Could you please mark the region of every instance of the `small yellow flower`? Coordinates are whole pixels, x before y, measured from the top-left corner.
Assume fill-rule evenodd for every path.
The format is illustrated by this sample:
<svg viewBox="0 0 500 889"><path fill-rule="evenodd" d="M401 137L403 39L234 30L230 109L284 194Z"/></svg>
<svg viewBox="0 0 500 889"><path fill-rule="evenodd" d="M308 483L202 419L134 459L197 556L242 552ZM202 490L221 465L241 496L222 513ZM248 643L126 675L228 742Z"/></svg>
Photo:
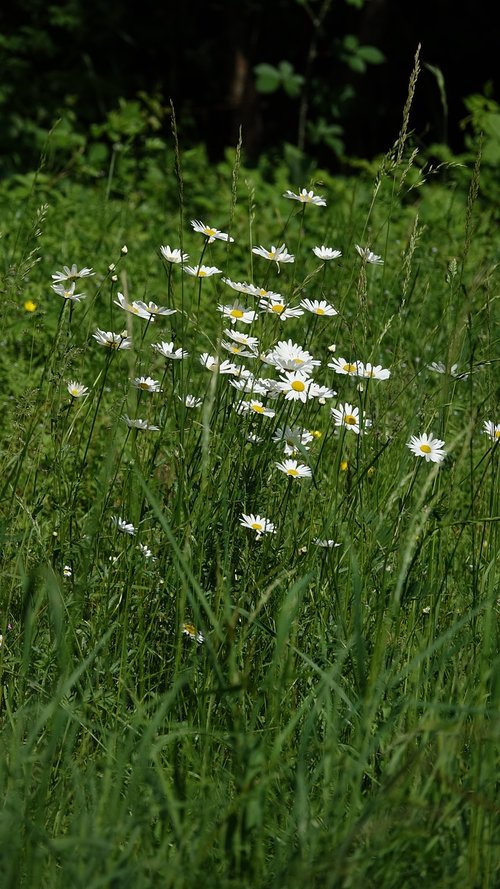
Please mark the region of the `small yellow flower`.
<svg viewBox="0 0 500 889"><path fill-rule="evenodd" d="M30 299L29 299L24 302L24 308L26 312L33 313L37 308L37 303Z"/></svg>
<svg viewBox="0 0 500 889"><path fill-rule="evenodd" d="M347 471L349 467L347 459L340 462L340 471L345 472Z"/></svg>
<svg viewBox="0 0 500 889"><path fill-rule="evenodd" d="M319 430L310 430L311 433L315 439L318 439L322 437L322 432Z"/></svg>
<svg viewBox="0 0 500 889"><path fill-rule="evenodd" d="M373 466L368 469L367 474L370 478L375 472L375 466L374 468Z"/></svg>

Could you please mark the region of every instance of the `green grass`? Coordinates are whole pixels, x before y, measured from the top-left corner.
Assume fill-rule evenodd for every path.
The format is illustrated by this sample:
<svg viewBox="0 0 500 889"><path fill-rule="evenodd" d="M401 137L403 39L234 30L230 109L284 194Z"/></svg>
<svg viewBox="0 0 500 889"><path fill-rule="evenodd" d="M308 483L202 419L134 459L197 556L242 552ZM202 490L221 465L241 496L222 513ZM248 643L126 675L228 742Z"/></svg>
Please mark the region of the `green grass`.
<svg viewBox="0 0 500 889"><path fill-rule="evenodd" d="M480 188L479 169L454 167L433 179L401 145L376 181L365 172L335 180L324 170L296 183L284 164L247 170L237 152L210 168L199 150L182 156L182 188L175 174L175 152L167 160L163 177L119 172L94 183L49 172L8 180L2 187L1 498L1 777L3 793L0 827L2 887L239 887L495 887L500 881L498 812L499 724L498 583L498 443L483 432L484 421L498 422L498 273L494 208ZM231 290L217 275L200 281L160 258L160 244L179 247L228 276L276 291L296 307L302 298L325 299L339 311L335 318L305 315L284 322L269 313L235 329L258 337L261 356L283 339L301 344L322 362L313 372L314 380L339 394L301 402L261 397L275 417L238 413L243 394L199 364L201 352L233 360L219 345L224 326L217 305L238 299L254 310L259 301ZM285 455L272 433L292 422L316 434L295 458L312 469L313 478L289 479L275 466ZM74 262L96 273L77 282L87 297L74 305L51 291L51 274ZM150 323L115 306L116 293L176 308L176 314ZM388 380L362 380L327 368L334 357L379 364L392 371ZM406 444L425 430L444 440L447 457L434 465L414 456ZM329 408L348 402L373 422L361 436L335 425ZM251 252L252 246L285 243L296 260L280 269ZM130 334L132 350L107 350L91 337L96 328ZM188 223L196 218L231 233L235 243L206 242ZM300 206L281 195L305 186L326 197L328 207ZM242 513L266 516L276 530L259 538L240 524ZM168 361L150 350L151 342L172 341L190 353L183 361ZM277 371L258 358L240 360L259 377L279 379ZM322 243L342 250L342 258L322 264L310 249ZM162 393L141 392L130 383L143 374L161 382ZM383 256L383 265L364 264L353 247L357 242ZM127 429L122 414L146 419L160 431ZM87 397L72 400L66 387L70 379L90 387ZM433 361L459 366L454 375L428 369ZM181 398L189 392L202 400L200 408L184 408ZM112 517L134 524L136 535L119 532ZM198 644L182 631L186 622L205 638ZM338 547L318 547L315 538L333 539Z"/></svg>

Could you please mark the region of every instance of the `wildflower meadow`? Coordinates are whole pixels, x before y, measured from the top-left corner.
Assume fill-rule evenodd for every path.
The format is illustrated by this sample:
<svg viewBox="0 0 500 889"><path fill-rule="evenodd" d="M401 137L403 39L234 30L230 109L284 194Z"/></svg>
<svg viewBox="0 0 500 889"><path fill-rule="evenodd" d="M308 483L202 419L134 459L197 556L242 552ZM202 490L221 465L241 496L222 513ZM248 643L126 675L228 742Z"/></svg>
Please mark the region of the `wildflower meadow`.
<svg viewBox="0 0 500 889"><path fill-rule="evenodd" d="M434 168L412 145L407 106L399 138L385 156L343 177L279 162L248 169L240 143L221 163L209 165L200 148L184 152L175 125L164 168L115 166L102 178L50 168L50 156L33 175L17 176L1 186L2 390L1 471L1 870L3 887L114 887L399 888L429 886L478 889L500 885L499 758L498 539L500 416L498 406L498 241L493 204L482 184L481 153Z"/></svg>

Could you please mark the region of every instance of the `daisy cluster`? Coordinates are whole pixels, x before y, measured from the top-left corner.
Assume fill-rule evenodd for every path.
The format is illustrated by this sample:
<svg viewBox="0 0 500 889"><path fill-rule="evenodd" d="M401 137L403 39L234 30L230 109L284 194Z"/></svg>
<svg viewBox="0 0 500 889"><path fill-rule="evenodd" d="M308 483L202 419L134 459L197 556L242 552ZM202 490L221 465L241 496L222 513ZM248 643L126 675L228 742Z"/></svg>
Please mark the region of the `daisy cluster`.
<svg viewBox="0 0 500 889"><path fill-rule="evenodd" d="M251 253L264 263L255 265L258 282L232 279L220 267L203 263L208 249L220 249L219 241L229 251L234 240L230 234L193 218L190 228L204 239L196 262L190 263L190 255L180 247L161 246L158 252L167 265L169 288L163 305L130 298L118 291L113 301L117 309L144 324L140 342L146 344L145 333L177 315L190 321L189 309L172 306L172 274L194 278L199 307L202 286L217 289L214 310L219 314L219 336L215 348L200 352L177 341L173 332L163 338L160 334L142 348L141 361L147 352L153 365L129 380L138 410L146 402L146 416L123 414L120 419L134 439L139 433L163 433L173 403L183 405L183 414L194 414L204 406L204 393L209 391L215 375L226 389L231 412L242 420L242 433L250 447L266 441L274 446L276 458L269 463L269 478L287 479L286 492L314 483L321 455L330 460L337 452L339 469L348 468L342 449L374 431L368 395L391 379L391 370L378 362L345 352L337 357L337 345L331 345L327 354L319 355L310 350L312 334L323 324L322 335L341 332L343 318L321 287L318 297L304 296L304 287L286 283L287 274L274 279L277 284L268 287L269 276L295 263L296 256L282 243L252 246ZM411 454L427 463L442 464L447 455L445 441L424 430L411 433L406 444ZM79 289L80 281L94 274L92 269L72 266L52 275L54 293L75 304L86 297ZM95 343L114 354L134 348L131 320L126 329L110 331L97 328L92 334ZM279 533L279 521L251 511L241 513L239 523L258 539ZM316 263L315 273L327 274L327 266L344 258L339 248L322 244L310 248ZM326 199L305 188L296 193L288 191L282 196L303 206L296 212L304 214L306 206L324 208ZM384 259L368 247L355 244L352 253L366 279L366 266L382 267ZM115 530L133 539L139 530L125 517L113 516ZM66 384L71 400L87 397L90 389L73 379ZM320 536L310 537L316 546L331 550L337 545L324 528ZM494 443L500 439L500 426L486 419L483 431ZM184 633L200 643L198 631L186 623ZM432 372L445 373L445 366L437 363L428 366ZM147 546L137 544L145 558L155 558ZM450 374L457 379L465 378L453 364ZM300 323L305 328L300 338L294 333ZM316 442L322 437L319 455L314 453ZM207 372L207 385L197 385ZM317 425L327 429L326 434L317 430ZM176 366L184 370L176 376ZM336 387L346 392L340 396Z"/></svg>

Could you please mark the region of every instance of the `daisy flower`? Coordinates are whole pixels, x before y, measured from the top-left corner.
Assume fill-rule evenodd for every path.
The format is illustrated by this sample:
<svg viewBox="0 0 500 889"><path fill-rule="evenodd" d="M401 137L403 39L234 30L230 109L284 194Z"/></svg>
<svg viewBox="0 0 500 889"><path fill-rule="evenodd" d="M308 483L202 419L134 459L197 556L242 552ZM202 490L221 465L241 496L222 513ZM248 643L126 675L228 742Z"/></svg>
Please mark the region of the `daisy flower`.
<svg viewBox="0 0 500 889"><path fill-rule="evenodd" d="M183 252L178 248L171 249L169 245L164 246L160 246L160 251L164 259L171 263L176 264L181 264L187 262L189 254Z"/></svg>
<svg viewBox="0 0 500 889"><path fill-rule="evenodd" d="M312 248L312 251L316 256L318 258L325 261L333 260L342 256L342 251L328 247L323 245L321 246L316 246Z"/></svg>
<svg viewBox="0 0 500 889"><path fill-rule="evenodd" d="M148 559L153 559L151 560L156 561L156 559L153 555L152 551L145 544L139 543L138 548L141 553L144 557Z"/></svg>
<svg viewBox="0 0 500 889"><path fill-rule="evenodd" d="M360 369L359 372L359 376L381 380L384 380L389 378L391 374L390 370L384 368L380 365L373 366L369 361L365 364L359 362Z"/></svg>
<svg viewBox="0 0 500 889"><path fill-rule="evenodd" d="M312 442L314 437L312 433L298 426L292 427L286 426L283 428L277 428L271 441L284 444L284 452L286 456L294 456L300 449L309 450L308 445Z"/></svg>
<svg viewBox="0 0 500 889"><path fill-rule="evenodd" d="M132 380L132 385L135 387L144 391L155 393L161 391L159 381L155 380L150 377L141 376Z"/></svg>
<svg viewBox="0 0 500 889"><path fill-rule="evenodd" d="M233 329L225 329L224 334L230 339L237 343L245 346L252 350L257 349L259 342L257 337L250 336L245 333L237 331Z"/></svg>
<svg viewBox="0 0 500 889"><path fill-rule="evenodd" d="M75 293L76 284L73 280L69 287L68 287L63 284L53 284L52 287L55 293L67 300L78 302L86 298L86 293Z"/></svg>
<svg viewBox="0 0 500 889"><path fill-rule="evenodd" d="M282 370L290 371L299 370L310 372L313 367L321 364L320 360L316 359L299 345L293 342L290 338L288 341L279 341L277 344L265 358L265 362Z"/></svg>
<svg viewBox="0 0 500 889"><path fill-rule="evenodd" d="M72 567L69 565L64 565L63 568L63 576L66 577L72 577L73 573Z"/></svg>
<svg viewBox="0 0 500 889"><path fill-rule="evenodd" d="M182 623L182 631L183 635L187 636L190 640L197 643L201 645L205 640L204 635L199 631L196 628L193 624L187 623Z"/></svg>
<svg viewBox="0 0 500 889"><path fill-rule="evenodd" d="M264 382L255 378L252 373L237 380L230 380L230 385L234 387L238 391L245 394L261 395L264 396L269 395L269 391Z"/></svg>
<svg viewBox="0 0 500 889"><path fill-rule="evenodd" d="M226 277L222 277L222 281L229 287L237 292L254 295L253 291L255 290L254 286L245 282L233 282L230 278Z"/></svg>
<svg viewBox="0 0 500 889"><path fill-rule="evenodd" d="M233 354L238 356L252 358L256 358L257 354L255 350L243 345L238 345L237 343L221 340L221 347Z"/></svg>
<svg viewBox="0 0 500 889"><path fill-rule="evenodd" d="M312 541L313 544L319 547L326 548L333 548L341 546L341 544L336 542L332 539L328 539L314 538Z"/></svg>
<svg viewBox="0 0 500 889"><path fill-rule="evenodd" d="M75 381L70 381L67 385L67 390L70 395L74 398L78 398L83 397L87 395L89 391L88 387L85 386Z"/></svg>
<svg viewBox="0 0 500 889"><path fill-rule="evenodd" d="M492 421L485 420L483 424L483 434L487 434L491 440L496 441L500 440L500 424L496 424Z"/></svg>
<svg viewBox="0 0 500 889"><path fill-rule="evenodd" d="M151 320L154 321L155 317L165 317L176 313L177 310L166 307L159 306L153 302L148 302L147 304L140 300L132 302L132 305L134 312L138 310L138 314Z"/></svg>
<svg viewBox="0 0 500 889"><path fill-rule="evenodd" d="M252 412L271 418L275 416L275 411L272 410L264 406L261 401L255 400L248 401L243 401L234 407L238 413L252 413Z"/></svg>
<svg viewBox="0 0 500 889"><path fill-rule="evenodd" d="M427 365L428 369L440 374L444 374L448 373L454 378L460 380L467 380L471 374L468 373L463 373L458 371L458 364L456 363L451 366L448 371L445 364L441 362L433 362Z"/></svg>
<svg viewBox="0 0 500 889"><path fill-rule="evenodd" d="M249 514L242 514L240 524L244 527L252 530L256 532L256 539L258 540L265 533L276 533L274 524L264 517L259 515Z"/></svg>
<svg viewBox="0 0 500 889"><path fill-rule="evenodd" d="M199 266L183 266L183 271L192 276L203 278L212 276L218 274L222 274L222 270L217 268L203 265Z"/></svg>
<svg viewBox="0 0 500 889"><path fill-rule="evenodd" d="M191 220L191 226L196 232L204 234L208 239L208 244L213 243L216 239L228 242L234 242L234 239L227 234L216 229L205 225L200 220Z"/></svg>
<svg viewBox="0 0 500 889"><path fill-rule="evenodd" d="M338 405L340 408L332 408L331 412L335 425L340 427L344 427L356 434L360 434L361 430L359 411L359 409L348 403ZM365 428L371 425L371 421L365 418L364 423Z"/></svg>
<svg viewBox="0 0 500 889"><path fill-rule="evenodd" d="M135 428L142 431L159 431L159 427L154 425L149 424L146 420L137 418L138 419L132 419L127 416L129 415L123 415L122 418L126 424L130 428Z"/></svg>
<svg viewBox="0 0 500 889"><path fill-rule="evenodd" d="M355 247L358 253L365 262L373 264L384 264L381 256L375 254L367 247L364 248L356 244Z"/></svg>
<svg viewBox="0 0 500 889"><path fill-rule="evenodd" d="M426 462L442 463L446 456L446 452L443 448L445 442L425 433L423 433L418 436L411 436L410 441L406 444L415 456L425 458Z"/></svg>
<svg viewBox="0 0 500 889"><path fill-rule="evenodd" d="M289 459L282 462L278 462L275 464L278 469L287 475L292 478L308 478L312 477L312 470L304 464L298 463L297 460Z"/></svg>
<svg viewBox="0 0 500 889"><path fill-rule="evenodd" d="M299 400L305 403L309 396L309 390L313 381L303 372L286 372L281 376L281 380L276 383L276 388L285 395L285 400Z"/></svg>
<svg viewBox="0 0 500 889"><path fill-rule="evenodd" d="M117 298L113 301L115 305L128 312L144 318L147 320L150 318L150 314L145 312L141 309L137 303L128 303L123 293L119 292L117 294Z"/></svg>
<svg viewBox="0 0 500 889"><path fill-rule="evenodd" d="M315 300L303 299L300 304L302 306L310 312L320 316L334 316L338 314L337 310L331 305L324 300Z"/></svg>
<svg viewBox="0 0 500 889"><path fill-rule="evenodd" d="M202 353L200 356L200 362L204 368L213 372L223 374L229 374L238 375L239 371L237 366L227 360L220 362L218 358L207 353Z"/></svg>
<svg viewBox="0 0 500 889"><path fill-rule="evenodd" d="M121 517L115 517L113 516L111 520L115 527L123 533L133 536L136 534L136 530L133 524L125 520Z"/></svg>
<svg viewBox="0 0 500 889"><path fill-rule="evenodd" d="M198 408L203 404L202 399L195 396L191 394L187 394L184 396L178 396L179 400L181 400L186 408L193 409Z"/></svg>
<svg viewBox="0 0 500 889"><path fill-rule="evenodd" d="M270 250L268 250L262 246L256 247L252 247L252 252L270 261L276 262L278 270L280 272L279 263L290 263L294 262L295 258L294 256L288 253L285 243L279 247L271 246Z"/></svg>
<svg viewBox="0 0 500 889"><path fill-rule="evenodd" d="M358 376L363 366L361 362L357 361L353 362L348 361L341 357L339 358L334 358L327 366L333 369L337 374L344 375Z"/></svg>
<svg viewBox="0 0 500 889"><path fill-rule="evenodd" d="M162 341L162 342L151 344L151 348L157 353L165 358L173 360L181 360L188 357L189 353L181 348L174 349L174 342L166 342Z"/></svg>
<svg viewBox="0 0 500 889"><path fill-rule="evenodd" d="M304 187L298 195L289 190L288 190L282 195L286 198L296 200L302 203L313 204L317 206L327 206L326 201L321 197L313 194L313 191L307 191Z"/></svg>
<svg viewBox="0 0 500 889"><path fill-rule="evenodd" d="M265 312L276 315L283 321L296 317L300 317L305 313L298 307L293 308L286 305L281 298L272 298L266 297L260 300L259 305Z"/></svg>
<svg viewBox="0 0 500 889"><path fill-rule="evenodd" d="M319 399L320 403L324 403L325 399L329 398L333 398L337 394L336 390L331 389L328 387L320 385L314 382L312 382L309 389L309 394L313 397Z"/></svg>
<svg viewBox="0 0 500 889"><path fill-rule="evenodd" d="M223 316L229 318L232 324L238 321L247 324L251 324L257 316L257 312L250 310L239 304L236 303L231 306L225 305L218 305L218 311L222 313Z"/></svg>
<svg viewBox="0 0 500 889"><path fill-rule="evenodd" d="M71 268L67 266L63 266L63 272L57 271L51 276L53 281L57 283L68 281L74 282L78 279L92 276L95 274L92 268L83 268L80 270L77 269L77 265L73 264Z"/></svg>
<svg viewBox="0 0 500 889"><path fill-rule="evenodd" d="M121 349L130 349L132 346L132 339L126 335L126 332L120 333L115 333L107 331L104 331L98 328L95 333L92 334L93 338L101 345L109 348L118 350Z"/></svg>

